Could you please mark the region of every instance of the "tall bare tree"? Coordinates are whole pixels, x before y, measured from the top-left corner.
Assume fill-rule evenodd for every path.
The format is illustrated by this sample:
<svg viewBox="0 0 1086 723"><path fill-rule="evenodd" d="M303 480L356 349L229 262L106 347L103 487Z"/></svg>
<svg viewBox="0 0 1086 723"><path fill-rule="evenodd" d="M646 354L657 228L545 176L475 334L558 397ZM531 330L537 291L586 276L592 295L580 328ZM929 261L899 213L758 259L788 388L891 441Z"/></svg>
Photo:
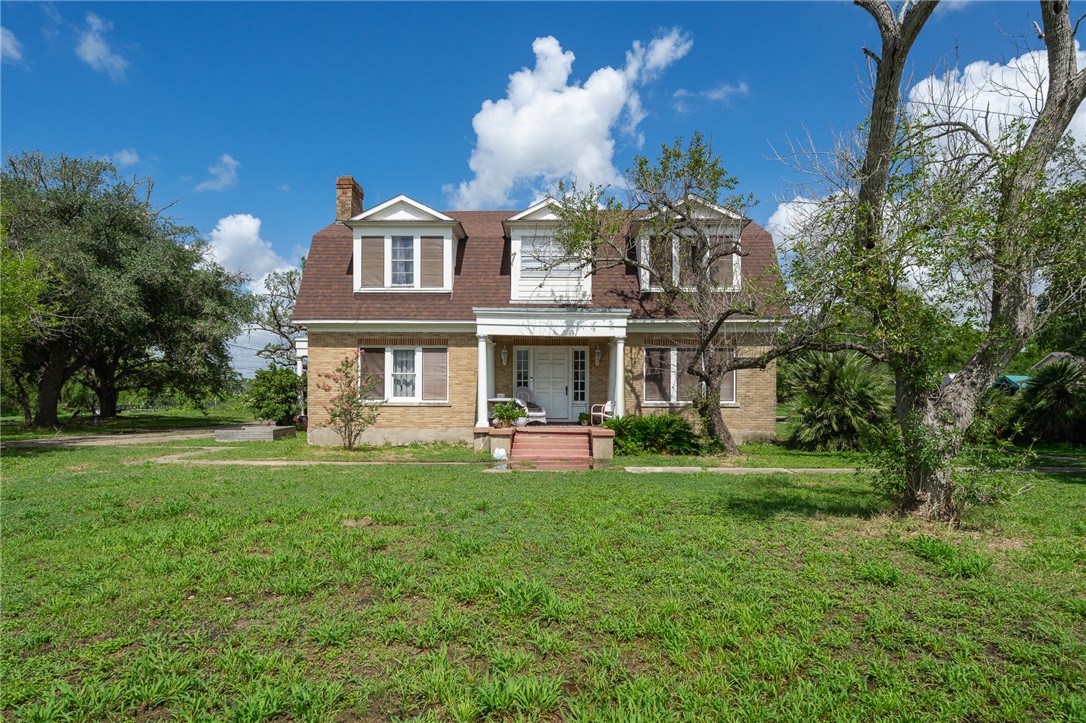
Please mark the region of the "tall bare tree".
<svg viewBox="0 0 1086 723"><path fill-rule="evenodd" d="M902 79L909 51L937 3L904 1L895 12L887 0L856 0L874 19L881 35L881 52L866 50L875 72L867 134L853 146L844 142L818 171L833 177L830 193L814 216L816 229L798 255L802 272L835 275L855 327L864 329L863 351L888 362L895 377L901 456L902 510L925 519L957 522L959 514L952 461L960 451L962 435L974 419L981 396L1032 335L1037 325L1036 292L1047 276L1081 258L1086 212L1086 187L1065 134L1086 93L1086 71L1077 67L1068 1L1040 2L1043 27L1035 26L1046 51L1034 85L1033 116L1014 123L998 123L983 109L969 117L959 113L964 99L948 99L920 114L902 104ZM940 388L931 363L942 334L963 321L975 324L982 333L972 355L950 384Z"/></svg>

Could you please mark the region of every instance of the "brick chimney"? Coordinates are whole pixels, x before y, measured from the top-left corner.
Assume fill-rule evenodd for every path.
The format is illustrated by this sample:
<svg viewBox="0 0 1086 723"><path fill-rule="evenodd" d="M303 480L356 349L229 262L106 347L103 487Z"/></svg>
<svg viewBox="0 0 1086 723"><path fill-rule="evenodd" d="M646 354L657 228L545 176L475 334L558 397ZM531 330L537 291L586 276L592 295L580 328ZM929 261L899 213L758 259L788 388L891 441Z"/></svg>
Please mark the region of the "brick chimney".
<svg viewBox="0 0 1086 723"><path fill-rule="evenodd" d="M364 195L363 189L357 183L352 176L339 176L336 182L336 221L344 221L362 212Z"/></svg>

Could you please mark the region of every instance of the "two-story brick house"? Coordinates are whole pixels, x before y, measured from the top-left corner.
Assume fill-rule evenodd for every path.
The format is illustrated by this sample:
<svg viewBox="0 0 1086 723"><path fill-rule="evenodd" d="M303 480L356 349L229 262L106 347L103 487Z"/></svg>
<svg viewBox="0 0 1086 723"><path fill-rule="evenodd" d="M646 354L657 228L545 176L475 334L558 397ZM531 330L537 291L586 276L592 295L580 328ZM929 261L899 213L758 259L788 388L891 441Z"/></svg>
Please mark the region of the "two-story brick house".
<svg viewBox="0 0 1086 723"><path fill-rule="evenodd" d="M690 392L680 359L689 322L652 313L652 282L634 266L600 266L593 272L576 264L557 264L553 235L558 221L548 201L522 211L439 212L402 195L365 210L362 190L350 176L337 179L337 220L314 235L296 303L295 321L308 329L309 441L318 444L338 443L323 409L328 395L317 388L318 377L361 348L366 369L381 379L378 395L384 402L378 422L363 438L372 442L455 441L486 440L489 401L526 386L551 421L573 420L596 404L612 400L616 414L647 414L688 409ZM775 368L742 370L728 375L721 393L723 417L737 440L774 437L776 412ZM776 256L771 236L755 222L735 216L735 234L741 232L746 255L733 257L722 293L741 288L744 278L776 273ZM726 322L737 329L776 324L776 320L744 318Z"/></svg>

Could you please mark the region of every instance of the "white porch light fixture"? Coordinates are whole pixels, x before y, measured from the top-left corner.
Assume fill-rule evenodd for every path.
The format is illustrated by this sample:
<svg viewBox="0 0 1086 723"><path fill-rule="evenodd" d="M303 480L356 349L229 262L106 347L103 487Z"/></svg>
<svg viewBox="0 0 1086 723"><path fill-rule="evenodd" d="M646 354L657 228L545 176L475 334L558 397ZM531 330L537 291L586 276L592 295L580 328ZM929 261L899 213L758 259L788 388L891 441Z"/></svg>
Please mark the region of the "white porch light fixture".
<svg viewBox="0 0 1086 723"><path fill-rule="evenodd" d="M597 345L594 352L594 358L595 366L599 366L601 362L602 354L602 346Z"/></svg>
<svg viewBox="0 0 1086 723"><path fill-rule="evenodd" d="M508 347L505 345L503 345L500 351L501 362L503 367L507 366L508 358Z"/></svg>

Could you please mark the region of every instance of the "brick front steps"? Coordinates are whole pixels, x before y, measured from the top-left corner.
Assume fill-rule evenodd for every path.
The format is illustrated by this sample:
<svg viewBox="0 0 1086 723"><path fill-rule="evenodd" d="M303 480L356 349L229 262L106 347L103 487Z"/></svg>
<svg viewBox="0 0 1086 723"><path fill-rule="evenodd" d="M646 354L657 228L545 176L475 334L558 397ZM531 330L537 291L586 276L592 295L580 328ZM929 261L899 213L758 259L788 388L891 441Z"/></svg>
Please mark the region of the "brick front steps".
<svg viewBox="0 0 1086 723"><path fill-rule="evenodd" d="M496 429L492 428L475 428L477 448L493 452L498 449L506 450L509 460L515 462L547 462L609 460L613 455L614 432L608 428L576 425L564 426L551 425L541 426L532 425L528 427Z"/></svg>
<svg viewBox="0 0 1086 723"><path fill-rule="evenodd" d="M587 460L591 458L591 432L586 429L574 428L560 428L548 429L544 427L537 430L522 428L514 431L510 456L510 461L548 461Z"/></svg>

